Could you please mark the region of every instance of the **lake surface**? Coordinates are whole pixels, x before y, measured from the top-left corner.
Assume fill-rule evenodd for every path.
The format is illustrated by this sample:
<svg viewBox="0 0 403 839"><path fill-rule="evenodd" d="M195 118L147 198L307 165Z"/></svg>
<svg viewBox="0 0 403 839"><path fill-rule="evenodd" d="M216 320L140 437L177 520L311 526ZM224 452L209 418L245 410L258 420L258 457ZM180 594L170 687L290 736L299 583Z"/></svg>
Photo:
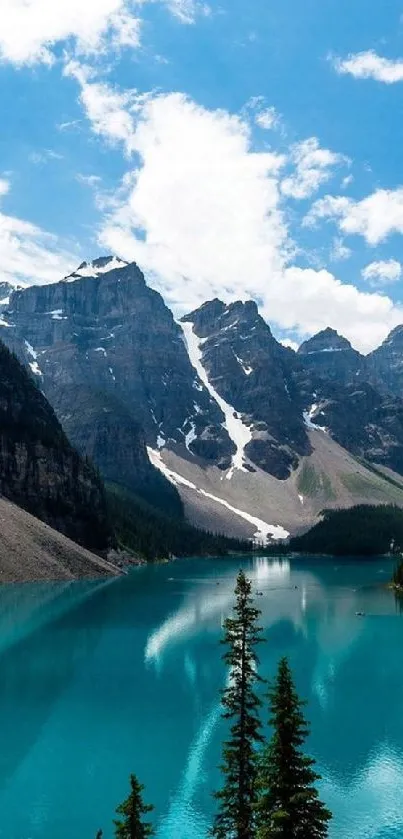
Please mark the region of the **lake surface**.
<svg viewBox="0 0 403 839"><path fill-rule="evenodd" d="M105 839L112 839L114 808L127 794L129 772L134 771L146 786L146 799L154 803L158 839L205 839L214 808L210 792L221 784L217 770L223 733L218 696L226 677L218 643L222 621L232 607L235 576L241 560L185 560L134 571L127 577L108 582L11 586L0 589L0 838L5 839L93 839L98 828L103 826ZM264 596L257 598L268 643L261 646L261 675L272 676L280 655L289 655L300 694L308 700L307 713L313 727L308 747L322 773L321 794L335 815L330 830L331 839L395 839L403 836L403 620L392 594L382 587L392 572L389 561L323 560L273 561L265 559L247 560L242 564Z"/></svg>

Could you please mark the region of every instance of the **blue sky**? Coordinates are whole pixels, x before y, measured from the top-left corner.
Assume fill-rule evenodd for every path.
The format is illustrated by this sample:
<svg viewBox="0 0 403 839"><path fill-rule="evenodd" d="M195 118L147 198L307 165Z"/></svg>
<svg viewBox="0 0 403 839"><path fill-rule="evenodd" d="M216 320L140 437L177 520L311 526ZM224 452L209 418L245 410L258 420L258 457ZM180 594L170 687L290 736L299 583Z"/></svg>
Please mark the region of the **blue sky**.
<svg viewBox="0 0 403 839"><path fill-rule="evenodd" d="M365 352L377 345L402 318L403 198L402 173L403 5L395 0L370 3L359 0L205 0L87 0L85 6L77 0L0 0L0 85L2 108L0 191L0 276L18 282L50 282L73 270L78 261L114 251L122 258L137 260L151 282L179 314L214 296L230 299L253 297L278 336L293 343L330 324Z"/></svg>

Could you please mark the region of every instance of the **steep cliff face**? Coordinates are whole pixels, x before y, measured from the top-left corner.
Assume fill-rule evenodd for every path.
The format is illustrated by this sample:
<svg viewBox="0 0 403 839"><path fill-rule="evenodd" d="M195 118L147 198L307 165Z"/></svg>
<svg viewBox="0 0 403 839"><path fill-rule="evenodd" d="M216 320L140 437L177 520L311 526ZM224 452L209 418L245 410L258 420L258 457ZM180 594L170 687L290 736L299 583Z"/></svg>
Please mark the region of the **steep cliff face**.
<svg viewBox="0 0 403 839"><path fill-rule="evenodd" d="M74 445L92 457L106 479L119 482L137 491L156 474L146 455L145 442L156 448L169 440L172 444L187 445L193 421L197 424L200 449L206 459L229 461L232 443L222 426L222 413L200 381L190 363L183 340L182 332L159 294L148 287L139 268L108 257L82 266L71 276L56 284L32 288L12 294L4 320L10 325L3 327L4 338L36 376Z"/></svg>
<svg viewBox="0 0 403 839"><path fill-rule="evenodd" d="M294 521L317 513L308 509L307 490L299 491L298 478L315 459L324 495L317 503L344 503L343 464L347 449L355 457L345 460L349 474L355 470L358 456L403 473L403 401L377 384L373 361L358 354L345 338L328 328L304 343L297 354L278 343L252 301L226 304L215 298L177 322L159 294L148 287L138 267L109 256L80 266L72 275L55 284L14 291L0 318L1 336L15 350L51 403L71 443L98 465L105 479L180 517L183 511L178 489L194 520L216 530L240 517L253 531L256 507L261 520L267 523L265 508L281 490L282 505L293 510ZM396 372L399 368L399 332L391 335ZM340 475L330 493L327 462ZM362 473L360 491L369 478ZM205 509L201 518L193 511ZM277 518L282 527L287 519Z"/></svg>
<svg viewBox="0 0 403 839"><path fill-rule="evenodd" d="M327 328L306 341L299 347L298 354L302 361L305 369L327 380L336 382L340 384L349 384L365 372L365 358L351 346L350 342L331 328Z"/></svg>
<svg viewBox="0 0 403 839"><path fill-rule="evenodd" d="M110 537L103 486L92 466L80 457L70 444L47 400L18 361L0 341L0 493L34 515L81 544L91 549L101 551L107 548Z"/></svg>
<svg viewBox="0 0 403 839"><path fill-rule="evenodd" d="M371 367L370 357L365 357L353 349L348 341L332 329L326 329L302 344L298 352L298 360L301 366L298 376L298 385L304 404L304 413L307 424L313 428L321 428L342 446L355 455L370 461L387 466L399 473L403 471L403 401L387 392L385 387L380 387Z"/></svg>
<svg viewBox="0 0 403 839"><path fill-rule="evenodd" d="M259 314L255 302L237 302L227 306L219 300L213 300L183 318L184 324L192 324L192 332L199 340L200 362L211 386L241 418L249 433L249 439L245 433L244 455L249 461L278 478L285 479L298 464L300 456L308 454L311 450L303 419L299 395L295 386L294 377L296 366L295 356L275 340L268 325Z"/></svg>
<svg viewBox="0 0 403 839"><path fill-rule="evenodd" d="M368 373L374 383L382 392L392 394L403 399L403 324L393 329L383 343L367 357Z"/></svg>

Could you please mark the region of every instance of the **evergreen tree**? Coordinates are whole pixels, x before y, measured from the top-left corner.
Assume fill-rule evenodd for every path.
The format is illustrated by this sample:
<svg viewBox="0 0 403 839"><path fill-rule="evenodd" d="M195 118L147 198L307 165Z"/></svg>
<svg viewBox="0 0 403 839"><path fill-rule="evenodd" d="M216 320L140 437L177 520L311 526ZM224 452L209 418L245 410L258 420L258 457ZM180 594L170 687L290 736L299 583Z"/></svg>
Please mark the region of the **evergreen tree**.
<svg viewBox="0 0 403 839"><path fill-rule="evenodd" d="M103 831L101 829L99 830L98 831L96 835L96 839L102 839L103 835Z"/></svg>
<svg viewBox="0 0 403 839"><path fill-rule="evenodd" d="M298 698L287 659L283 658L280 662L276 680L269 690L271 713L270 723L273 728L273 734L271 740L263 751L260 761L259 784L259 800L257 810L257 839L324 839L328 834L328 825L331 815L319 799L315 784L321 778L313 769L315 761L304 754L301 748L309 732L309 728L302 711L304 703Z"/></svg>
<svg viewBox="0 0 403 839"><path fill-rule="evenodd" d="M261 703L255 692L256 683L262 681L257 672L258 659L255 650L256 645L262 640L260 636L261 630L256 623L260 613L253 605L251 593L251 583L245 576L244 571L239 571L235 592L236 598L233 617L227 618L224 625L225 635L222 643L228 647L223 657L230 670L230 683L222 694L223 717L232 721L229 740L224 743L222 771L225 777L223 789L215 794L220 806L210 835L219 839L251 839L254 834L256 799L257 763L256 744L263 741L260 732L259 707Z"/></svg>
<svg viewBox="0 0 403 839"><path fill-rule="evenodd" d="M139 783L135 775L130 776L131 791L128 797L116 810L117 814L123 818L115 820L115 836L119 839L145 839L155 834L151 823L142 821L142 817L153 810L153 806L144 804L142 797L142 793L144 786Z"/></svg>

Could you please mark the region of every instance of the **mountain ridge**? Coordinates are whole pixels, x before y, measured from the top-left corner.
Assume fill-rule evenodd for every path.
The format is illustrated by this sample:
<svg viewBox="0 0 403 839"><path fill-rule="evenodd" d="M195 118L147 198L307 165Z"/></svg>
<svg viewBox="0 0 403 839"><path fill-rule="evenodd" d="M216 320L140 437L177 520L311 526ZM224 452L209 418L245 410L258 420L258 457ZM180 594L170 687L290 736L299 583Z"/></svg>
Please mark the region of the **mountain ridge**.
<svg viewBox="0 0 403 839"><path fill-rule="evenodd" d="M213 518L221 528L235 523L233 509L254 517L254 487L260 486L259 520L287 529L285 519L272 521L270 510L278 510L273 496L284 485L292 488L292 527L301 527L317 515L316 505L306 506L303 516L296 478L315 455L321 435L328 435L331 467L349 451L348 472L353 474L357 457L403 473L403 398L378 386L373 363L352 348L347 340L329 327L302 344L297 353L279 343L253 301L226 303L216 298L176 321L160 294L149 287L138 266L110 256L83 264L60 282L12 292L8 308L2 312L1 335L32 373L49 400L73 444L96 463L104 478L133 492L175 507L179 493L189 515L208 524ZM166 482L168 463L175 459L174 473L198 478L197 504L188 499L194 491L171 480L173 494L169 500ZM334 504L354 501L337 478ZM244 515L243 535L254 535ZM202 507L214 507L215 512L201 514Z"/></svg>

